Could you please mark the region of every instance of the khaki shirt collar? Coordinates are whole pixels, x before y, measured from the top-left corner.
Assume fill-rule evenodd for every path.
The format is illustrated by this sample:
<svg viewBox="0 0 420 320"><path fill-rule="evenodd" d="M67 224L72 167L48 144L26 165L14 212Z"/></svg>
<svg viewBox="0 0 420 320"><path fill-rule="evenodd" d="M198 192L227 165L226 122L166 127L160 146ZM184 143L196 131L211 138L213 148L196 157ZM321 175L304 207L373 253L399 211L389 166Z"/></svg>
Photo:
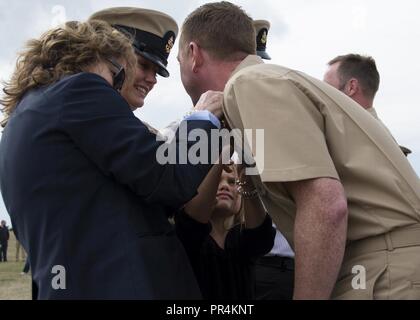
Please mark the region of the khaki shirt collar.
<svg viewBox="0 0 420 320"><path fill-rule="evenodd" d="M378 119L378 116L375 109L372 107L370 108L364 109L367 111L375 118Z"/></svg>
<svg viewBox="0 0 420 320"><path fill-rule="evenodd" d="M231 75L230 78L235 74L241 70L247 67L255 65L264 63L262 59L259 56L255 55L248 55L234 70Z"/></svg>

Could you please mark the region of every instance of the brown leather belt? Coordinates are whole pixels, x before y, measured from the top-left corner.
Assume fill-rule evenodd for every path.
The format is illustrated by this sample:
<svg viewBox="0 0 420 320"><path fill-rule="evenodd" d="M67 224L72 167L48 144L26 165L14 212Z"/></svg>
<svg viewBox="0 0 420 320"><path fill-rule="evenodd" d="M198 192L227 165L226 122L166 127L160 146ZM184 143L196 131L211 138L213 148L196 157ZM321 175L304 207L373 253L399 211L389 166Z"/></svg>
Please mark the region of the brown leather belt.
<svg viewBox="0 0 420 320"><path fill-rule="evenodd" d="M412 225L395 229L387 233L362 239L350 242L346 247L345 257L352 257L362 255L362 254L386 250L391 251L397 248L400 248L414 246L420 246L420 223Z"/></svg>

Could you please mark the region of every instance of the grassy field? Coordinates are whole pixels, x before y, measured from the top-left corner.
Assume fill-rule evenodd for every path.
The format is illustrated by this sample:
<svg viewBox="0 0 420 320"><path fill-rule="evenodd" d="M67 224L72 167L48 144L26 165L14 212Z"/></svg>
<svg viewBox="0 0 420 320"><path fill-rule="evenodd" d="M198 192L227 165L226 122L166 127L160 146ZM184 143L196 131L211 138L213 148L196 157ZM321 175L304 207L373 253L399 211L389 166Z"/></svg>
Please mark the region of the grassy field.
<svg viewBox="0 0 420 320"><path fill-rule="evenodd" d="M8 248L8 262L0 262L0 300L26 300L31 299L31 286L30 275L21 275L22 270L25 262L20 256L20 261L16 261L16 239L11 231L10 238Z"/></svg>

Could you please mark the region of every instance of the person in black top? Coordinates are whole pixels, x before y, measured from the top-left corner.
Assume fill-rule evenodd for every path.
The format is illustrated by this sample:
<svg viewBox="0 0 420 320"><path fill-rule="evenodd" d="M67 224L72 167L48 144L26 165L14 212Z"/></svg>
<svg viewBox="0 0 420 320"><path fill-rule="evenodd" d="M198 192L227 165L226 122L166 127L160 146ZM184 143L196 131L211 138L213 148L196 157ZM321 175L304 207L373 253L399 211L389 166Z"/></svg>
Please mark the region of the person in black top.
<svg viewBox="0 0 420 320"><path fill-rule="evenodd" d="M275 234L271 219L263 209L255 190L250 190L252 186L250 181L246 180L242 182L239 194L237 182L237 171L235 166L225 167L227 171L223 170L221 165L215 165L201 185L198 191L198 195L191 201L175 217L175 226L177 234L185 248L198 281L204 299L255 299L255 276L254 263L257 258L269 252L273 245ZM243 198L243 207L241 211L241 202Z"/></svg>
<svg viewBox="0 0 420 320"><path fill-rule="evenodd" d="M0 248L1 246L0 253L0 262L2 261L7 262L7 254L9 235L9 231L7 226L6 225L6 221L4 220L1 221L0 230Z"/></svg>

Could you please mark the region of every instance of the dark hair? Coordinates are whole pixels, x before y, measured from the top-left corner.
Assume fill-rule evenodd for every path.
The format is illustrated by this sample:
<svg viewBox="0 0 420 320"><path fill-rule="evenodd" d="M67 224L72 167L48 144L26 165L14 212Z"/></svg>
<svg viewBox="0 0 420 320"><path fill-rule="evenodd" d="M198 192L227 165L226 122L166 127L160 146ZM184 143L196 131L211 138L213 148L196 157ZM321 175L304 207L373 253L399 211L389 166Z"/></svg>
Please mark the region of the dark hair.
<svg viewBox="0 0 420 320"><path fill-rule="evenodd" d="M238 6L226 1L220 2L208 3L201 6L188 15L182 26L181 43L183 44L187 42L194 41L200 46L208 51L215 59L228 60L242 59L245 55L252 54L256 54L255 31L253 25L253 20Z"/></svg>
<svg viewBox="0 0 420 320"><path fill-rule="evenodd" d="M344 87L348 80L352 78L356 78L360 82L362 89L363 93L368 97L373 99L379 87L380 80L380 76L376 66L376 62L372 57L368 56L364 56L357 54L349 54L338 56L327 63L330 66L336 63L340 63L339 68L337 69L340 82L340 87Z"/></svg>

